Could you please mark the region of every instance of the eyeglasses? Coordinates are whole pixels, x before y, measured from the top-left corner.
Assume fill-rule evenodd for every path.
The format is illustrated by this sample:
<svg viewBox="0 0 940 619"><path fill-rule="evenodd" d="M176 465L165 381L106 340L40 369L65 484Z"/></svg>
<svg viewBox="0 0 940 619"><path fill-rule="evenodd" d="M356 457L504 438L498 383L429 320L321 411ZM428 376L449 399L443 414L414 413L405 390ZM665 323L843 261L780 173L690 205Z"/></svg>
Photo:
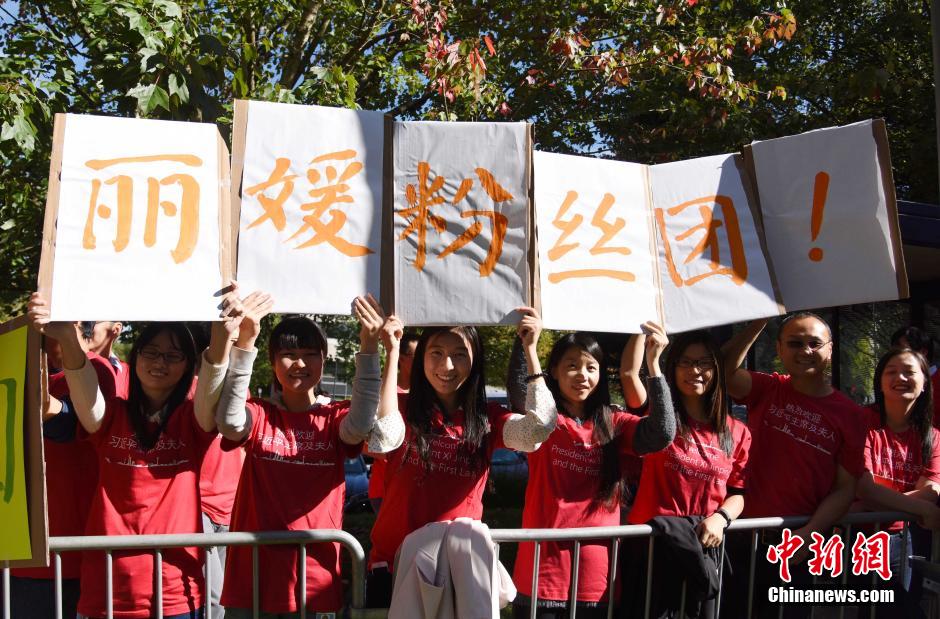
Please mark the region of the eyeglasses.
<svg viewBox="0 0 940 619"><path fill-rule="evenodd" d="M152 348L144 348L139 351L139 356L150 361L155 361L162 358L166 364L173 364L180 363L186 360L186 356L179 352L174 351L166 352L160 352L159 350Z"/></svg>
<svg viewBox="0 0 940 619"><path fill-rule="evenodd" d="M715 367L715 362L711 359L700 359L696 360L685 358L680 358L677 364L678 367L686 369L696 368L701 371L712 371Z"/></svg>
<svg viewBox="0 0 940 619"><path fill-rule="evenodd" d="M820 342L817 340L810 340L806 342L798 340L787 340L785 344L787 348L793 351L803 351L807 349L812 353L816 353L817 352L827 345L831 343L831 341Z"/></svg>

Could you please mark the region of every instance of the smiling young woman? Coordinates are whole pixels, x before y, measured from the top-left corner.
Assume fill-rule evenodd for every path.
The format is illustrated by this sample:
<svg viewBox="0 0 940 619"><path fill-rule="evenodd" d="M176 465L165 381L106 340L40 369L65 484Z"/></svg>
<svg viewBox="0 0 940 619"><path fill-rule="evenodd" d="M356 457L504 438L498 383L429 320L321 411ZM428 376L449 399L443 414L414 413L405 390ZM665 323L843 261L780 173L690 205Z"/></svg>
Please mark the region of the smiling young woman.
<svg viewBox="0 0 940 619"><path fill-rule="evenodd" d="M475 327L431 327L424 329L416 348L409 394L398 394L397 407L383 396L383 408L387 403L400 411L406 425L405 440L401 447L387 454L385 497L372 531L372 547L369 559L368 607L387 607L391 600L391 571L397 550L407 535L428 523L467 517L478 520L482 517L482 501L493 451L501 447L531 452L545 439L555 426L556 409L542 377L536 347L542 324L533 308L518 308L521 315L518 331L524 345L530 381L525 415L515 414L499 405L486 402L483 344ZM399 332L392 341L387 368L397 373ZM383 389L394 390L394 376L386 375Z"/></svg>

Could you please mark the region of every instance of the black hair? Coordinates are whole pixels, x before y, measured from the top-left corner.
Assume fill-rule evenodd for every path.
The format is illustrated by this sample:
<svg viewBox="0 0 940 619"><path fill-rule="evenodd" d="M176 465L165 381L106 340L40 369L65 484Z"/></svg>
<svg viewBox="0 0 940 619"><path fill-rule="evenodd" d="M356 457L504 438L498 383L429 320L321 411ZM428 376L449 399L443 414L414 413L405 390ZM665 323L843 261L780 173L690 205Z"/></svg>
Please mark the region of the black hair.
<svg viewBox="0 0 940 619"><path fill-rule="evenodd" d="M676 373L680 359L689 346L699 344L706 348L714 365L713 378L703 396L705 403L704 409L719 441L719 445L726 454L730 455L733 449L733 439L728 420L729 412L722 356L717 341L709 332L700 330L680 334L674 339L667 353L665 376L670 389L676 415L678 434L687 437L689 430L688 413L685 409L682 397L676 386Z"/></svg>
<svg viewBox="0 0 940 619"><path fill-rule="evenodd" d="M892 334L890 342L892 347L901 347L901 339L905 339L909 348L919 352L926 351L925 357L928 363L934 358L934 342L932 337L922 329L914 326L907 326L897 330Z"/></svg>
<svg viewBox="0 0 940 619"><path fill-rule="evenodd" d="M195 344L191 333L183 323L171 322L167 323L152 323L146 326L133 344L128 361L130 369L127 411L141 451L148 451L155 446L175 410L186 400L192 385L197 355ZM151 343L162 332L167 332L175 345L186 358L186 369L171 393L157 420L157 427L151 431L145 406L146 399L141 382L137 374L137 361L141 349Z"/></svg>
<svg viewBox="0 0 940 619"><path fill-rule="evenodd" d="M875 396L874 406L879 415L881 428L886 425L886 412L884 395L881 385L881 377L887 365L893 358L902 354L910 354L915 357L924 376L924 388L922 392L917 398L908 416L908 422L921 439L921 462L926 465L933 450L933 404L932 383L927 360L919 351L909 348L893 347L880 358L875 370L873 382L873 389Z"/></svg>
<svg viewBox="0 0 940 619"><path fill-rule="evenodd" d="M546 383L554 398L560 413L568 415L564 408L564 402L558 382L552 375L566 353L573 348L583 351L595 359L599 369L599 380L597 385L584 402L585 420L590 420L593 424L592 438L602 449L600 484L591 505L592 510L602 505L608 506L619 504L623 491L623 486L620 465L619 447L615 438L610 401L610 394L607 376L607 361L603 349L593 336L583 332L565 334L554 345L549 356Z"/></svg>
<svg viewBox="0 0 940 619"><path fill-rule="evenodd" d="M471 326L425 327L418 341L411 372L411 381L405 414L405 422L412 428L417 439L417 450L425 465L429 467L429 446L428 435L432 434L431 413L437 407L447 420L448 412L426 377L424 365L425 352L431 340L442 333L452 332L466 339L470 346L472 361L469 376L459 388L457 394L458 407L463 411L464 419L462 439L462 450L467 457L474 472L481 471L488 465L486 443L491 429L488 418L485 390L485 366L483 345L476 327Z"/></svg>
<svg viewBox="0 0 940 619"><path fill-rule="evenodd" d="M409 329L405 329L401 338L400 343L400 348L402 349L406 348L409 343L413 342L418 342L420 339L420 334L417 332Z"/></svg>
<svg viewBox="0 0 940 619"><path fill-rule="evenodd" d="M313 320L304 316L296 315L283 318L274 328L270 335L268 343L268 351L269 361L273 368L278 353L283 350L290 349L307 349L318 350L325 361L328 353L327 337L321 326ZM283 387L277 379L276 373L272 373L274 386L277 391L282 391ZM318 383L315 393L319 395L324 393Z"/></svg>
<svg viewBox="0 0 940 619"><path fill-rule="evenodd" d="M785 326L792 321L805 318L813 318L819 321L826 327L830 341L832 340L832 332L831 328L826 321L817 314L809 311L799 311L788 314L784 317L780 323L777 335L778 341L782 340L782 336Z"/></svg>

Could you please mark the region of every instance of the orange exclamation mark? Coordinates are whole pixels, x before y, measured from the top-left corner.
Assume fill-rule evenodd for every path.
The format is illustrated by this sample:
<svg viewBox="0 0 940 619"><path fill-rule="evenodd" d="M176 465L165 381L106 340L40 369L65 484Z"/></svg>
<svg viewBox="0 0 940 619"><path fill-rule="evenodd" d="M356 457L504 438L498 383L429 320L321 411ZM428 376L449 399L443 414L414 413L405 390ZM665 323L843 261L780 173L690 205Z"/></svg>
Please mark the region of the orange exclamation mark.
<svg viewBox="0 0 940 619"><path fill-rule="evenodd" d="M819 172L815 177L813 196L811 222L811 233L813 242L817 239L823 220L823 214L827 196L830 176L825 172ZM824 253L822 249L818 247L812 247L809 252L809 257L812 261L817 262L822 261Z"/></svg>

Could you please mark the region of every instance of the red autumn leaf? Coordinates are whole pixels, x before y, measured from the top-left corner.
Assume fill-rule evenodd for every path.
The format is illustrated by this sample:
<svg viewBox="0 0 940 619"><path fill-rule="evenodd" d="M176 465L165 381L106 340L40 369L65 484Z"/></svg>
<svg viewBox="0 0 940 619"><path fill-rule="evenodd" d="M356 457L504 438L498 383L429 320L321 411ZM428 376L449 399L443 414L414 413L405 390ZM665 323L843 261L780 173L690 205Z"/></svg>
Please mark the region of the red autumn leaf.
<svg viewBox="0 0 940 619"><path fill-rule="evenodd" d="M490 55L494 56L496 52L494 44L490 36L488 35L484 35L483 40L487 48Z"/></svg>

